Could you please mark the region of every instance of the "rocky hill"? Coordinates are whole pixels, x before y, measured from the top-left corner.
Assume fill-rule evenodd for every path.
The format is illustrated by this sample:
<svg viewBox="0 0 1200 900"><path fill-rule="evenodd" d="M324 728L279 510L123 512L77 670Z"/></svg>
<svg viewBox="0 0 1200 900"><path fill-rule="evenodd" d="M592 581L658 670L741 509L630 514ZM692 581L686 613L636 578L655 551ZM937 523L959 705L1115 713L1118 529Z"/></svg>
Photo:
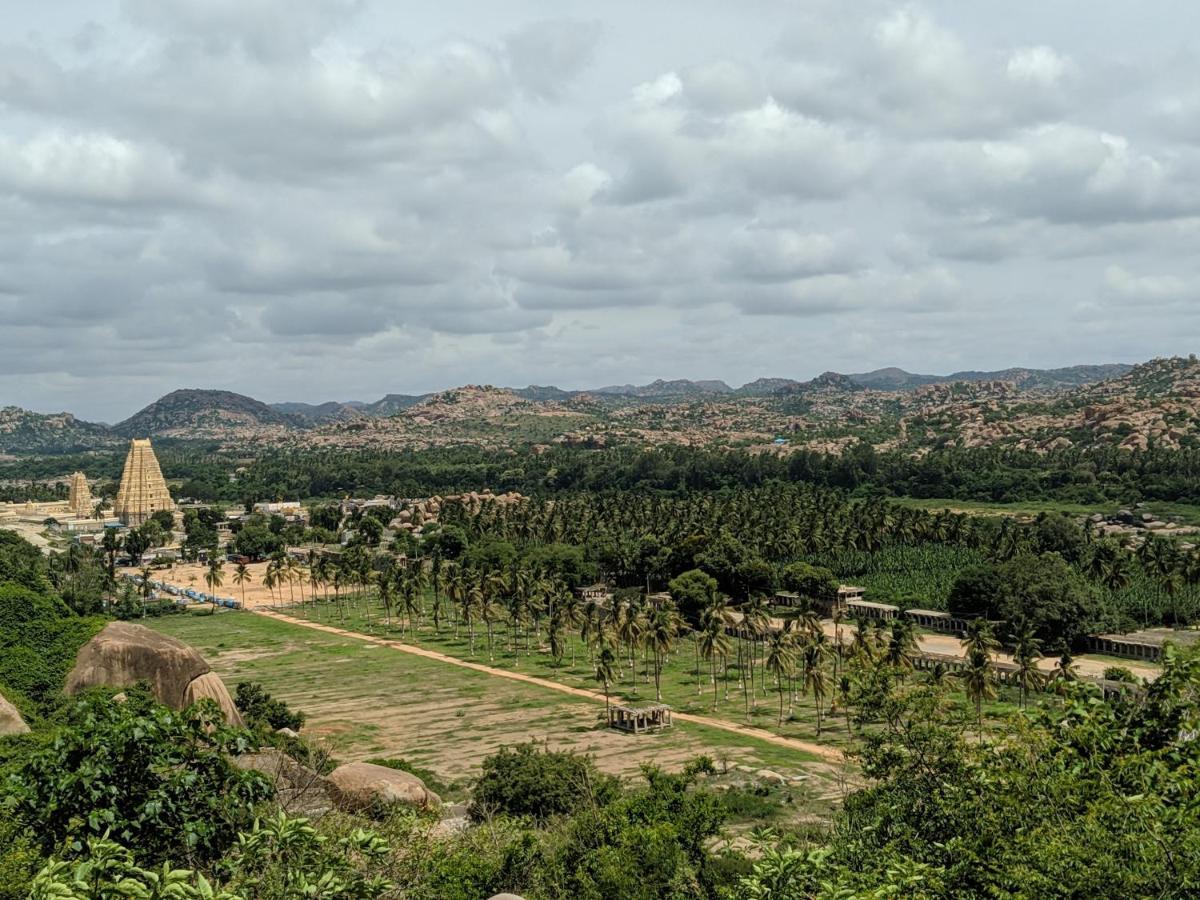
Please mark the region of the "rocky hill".
<svg viewBox="0 0 1200 900"><path fill-rule="evenodd" d="M1053 370L1008 369L999 373L967 372L960 378L915 375L896 368L849 376L830 371L808 381L763 377L735 390L720 381L662 381L582 392L537 385L515 390L476 384L425 395L390 394L373 403L265 404L243 395L223 391L183 390L170 393L113 428L80 421L68 414L43 416L10 407L0 412L0 452L39 453L114 446L124 437L151 436L224 442L227 447L310 446L397 448L468 444L499 447L560 443L588 447L674 443L733 446L786 454L803 447L834 453L862 440L880 449L919 453L938 447L1008 446L1039 451L1068 447L1118 446L1127 449L1200 446L1200 366L1194 358L1157 359L1137 366L1084 366Z"/></svg>
<svg viewBox="0 0 1200 900"><path fill-rule="evenodd" d="M290 417L253 398L227 391L184 389L166 395L115 426L111 431L123 437L154 437L226 439L259 434L265 430L285 432L298 424Z"/></svg>
<svg viewBox="0 0 1200 900"><path fill-rule="evenodd" d="M15 453L57 453L82 451L115 445L118 441L105 425L80 420L70 413L40 414L12 406L0 408L0 452Z"/></svg>
<svg viewBox="0 0 1200 900"><path fill-rule="evenodd" d="M332 401L319 404L311 404L299 402L287 402L270 404L271 409L282 414L290 420L298 424L312 426L329 422L353 420L364 415L359 404Z"/></svg>

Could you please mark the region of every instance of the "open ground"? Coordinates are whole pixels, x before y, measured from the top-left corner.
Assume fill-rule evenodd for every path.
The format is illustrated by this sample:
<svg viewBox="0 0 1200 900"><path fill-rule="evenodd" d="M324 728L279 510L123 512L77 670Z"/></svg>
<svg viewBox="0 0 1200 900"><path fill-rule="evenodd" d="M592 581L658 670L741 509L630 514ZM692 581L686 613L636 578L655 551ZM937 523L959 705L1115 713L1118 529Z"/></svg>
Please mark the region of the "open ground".
<svg viewBox="0 0 1200 900"><path fill-rule="evenodd" d="M503 745L532 740L592 754L603 771L632 775L646 762L674 769L700 753L736 765L805 778L804 790L817 807L838 801L846 785L847 764L831 760L829 751L820 755L734 731L685 721L666 732L633 736L603 726L603 705L588 697L564 694L561 688L505 678L424 655L406 653L356 635L338 634L270 616L224 611L215 615L196 614L147 620L149 624L198 648L230 686L241 680L255 680L309 717L305 732L327 744L337 758L348 760L398 756L432 770L448 782L477 775L481 761Z"/></svg>

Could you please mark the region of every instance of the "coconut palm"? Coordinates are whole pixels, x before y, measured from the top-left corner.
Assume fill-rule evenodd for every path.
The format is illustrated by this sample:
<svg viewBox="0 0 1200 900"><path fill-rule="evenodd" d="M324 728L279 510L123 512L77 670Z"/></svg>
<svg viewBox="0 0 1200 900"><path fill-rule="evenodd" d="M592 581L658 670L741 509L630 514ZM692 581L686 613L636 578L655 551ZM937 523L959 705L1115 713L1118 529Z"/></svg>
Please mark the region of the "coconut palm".
<svg viewBox="0 0 1200 900"><path fill-rule="evenodd" d="M986 700L993 700L996 696L996 692L990 659L986 652L977 648L968 652L966 667L958 673L962 681L968 698L975 707L979 740L982 741L982 703Z"/></svg>
<svg viewBox="0 0 1200 900"><path fill-rule="evenodd" d="M243 607L245 607L246 603L245 585L252 580L250 573L246 564L240 562L235 569L232 578L233 582L241 588Z"/></svg>
<svg viewBox="0 0 1200 900"><path fill-rule="evenodd" d="M1029 691L1040 689L1044 682L1043 674L1036 664L1041 657L1040 643L1032 626L1026 622L1018 623L1015 633L1013 658L1017 668L1015 674L1020 691L1020 707L1025 708Z"/></svg>
<svg viewBox="0 0 1200 900"><path fill-rule="evenodd" d="M678 615L672 605L665 604L654 609L648 619L644 640L653 656L653 666L657 700L661 702L661 675L664 664L673 647L674 642L679 633L680 621Z"/></svg>
<svg viewBox="0 0 1200 900"><path fill-rule="evenodd" d="M602 683L606 704L606 722L610 717L610 685L614 680L614 664L617 658L606 634L602 634L598 643L598 649L594 663L596 680Z"/></svg>
<svg viewBox="0 0 1200 900"><path fill-rule="evenodd" d="M776 678L779 696L779 714L778 723L781 728L784 720L784 702L785 684L795 671L795 653L791 631L786 629L777 629L768 638L765 665L766 669Z"/></svg>
<svg viewBox="0 0 1200 900"><path fill-rule="evenodd" d="M717 659L727 660L731 645L726 629L726 618L714 604L703 612L697 637L699 651L705 660L709 661L713 694L713 709L716 709L718 702L718 693L716 673ZM725 678L726 686L729 679Z"/></svg>
<svg viewBox="0 0 1200 900"><path fill-rule="evenodd" d="M827 643L810 640L805 649L804 688L807 691L811 690L813 694L817 718L817 735L820 736L822 727L822 704L828 692L829 684L828 675L823 665L824 659L827 654Z"/></svg>
<svg viewBox="0 0 1200 900"><path fill-rule="evenodd" d="M210 593L213 605L212 613L215 614L218 605L218 601L216 595L216 590L222 586L223 582L223 562L217 555L210 556L204 579Z"/></svg>

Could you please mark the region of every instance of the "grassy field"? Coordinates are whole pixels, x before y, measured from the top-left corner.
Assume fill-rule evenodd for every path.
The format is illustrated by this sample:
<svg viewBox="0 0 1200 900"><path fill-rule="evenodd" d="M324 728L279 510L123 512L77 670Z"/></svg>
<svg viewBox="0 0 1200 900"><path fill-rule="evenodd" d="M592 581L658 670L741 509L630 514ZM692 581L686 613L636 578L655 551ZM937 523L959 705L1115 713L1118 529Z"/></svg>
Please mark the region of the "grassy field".
<svg viewBox="0 0 1200 900"><path fill-rule="evenodd" d="M764 689L761 657L754 667L755 690L749 704L738 682L736 644L731 649L728 686L721 680L719 668L715 701L708 662L700 660L702 671L697 677L695 644L688 635L680 638L661 675L662 700L676 711L714 717L733 723L748 724L788 737L848 750L856 746L842 714L830 714L836 688L834 677L829 678L829 692L823 700L820 732L814 696L798 693L794 701L784 692L784 723L779 725L780 695L768 673ZM344 622L332 604L305 605L283 610L291 615L373 635L383 635L461 659L518 672L593 691L599 689L586 648L577 633L565 636L566 650L559 665L551 659L544 638L540 647L530 643L536 652L512 651L503 626L498 624L490 652L485 628L477 623L473 653L466 627L461 627L457 635L445 622L439 635L427 621L421 630L406 630L396 621L387 629L380 609L371 609L369 622L363 608L352 602L346 605ZM636 678L628 664L628 650L621 650L622 661L617 682L610 687L614 701L637 703L656 700L656 690L652 672L640 654L635 654ZM994 721L1015 713L1019 695L1016 689L999 685L997 699L984 704L985 718ZM967 700L963 691L952 691L951 697L966 708ZM1040 694L1036 700L1049 703L1058 702L1052 694Z"/></svg>
<svg viewBox="0 0 1200 900"><path fill-rule="evenodd" d="M1043 512L1059 512L1074 515L1111 514L1124 507L1114 502L1098 504L1080 504L1049 500L1043 501L1024 501L1016 503L997 503L939 498L920 498L896 497L893 502L929 511L950 510L980 515L1005 515L1021 517L1034 517ZM1150 513L1161 519L1172 519L1186 525L1200 526L1200 506L1190 504L1156 501L1147 503L1137 511Z"/></svg>
<svg viewBox="0 0 1200 900"><path fill-rule="evenodd" d="M602 770L629 775L648 762L675 769L702 752L731 766L767 768L785 775L807 775L800 789L817 808L840 797L843 772L813 756L721 730L685 723L663 733L631 736L602 727L603 706L540 687L501 678L245 612L224 611L215 615L189 615L147 620L147 624L197 647L230 687L242 679L255 681L308 716L305 732L322 740L340 760L399 756L435 772L450 783L475 776L482 759L503 745L534 739L559 749L573 749L593 754Z"/></svg>

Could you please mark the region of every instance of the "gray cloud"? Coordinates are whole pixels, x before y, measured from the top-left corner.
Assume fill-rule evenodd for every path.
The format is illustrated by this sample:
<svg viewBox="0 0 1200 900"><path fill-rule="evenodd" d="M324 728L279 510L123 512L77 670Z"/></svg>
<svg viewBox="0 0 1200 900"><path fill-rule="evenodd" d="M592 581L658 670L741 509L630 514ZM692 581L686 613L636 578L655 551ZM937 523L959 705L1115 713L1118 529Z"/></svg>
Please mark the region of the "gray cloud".
<svg viewBox="0 0 1200 900"><path fill-rule="evenodd" d="M545 4L517 2L500 14L463 0L405 11L373 0L127 0L107 10L75 3L33 5L10 17L0 52L0 401L114 419L173 387L214 385L279 399L355 398L474 382L591 384L668 377L752 378L896 364L927 371L1128 359L1195 349L1198 277L1187 265L1200 232L1199 57L1184 45L1186 5L1168 0L1152 22L1131 8L1066 0L1042 10L927 3L764 0L747 9L712 3L614 4L589 10L595 20L544 19Z"/></svg>

